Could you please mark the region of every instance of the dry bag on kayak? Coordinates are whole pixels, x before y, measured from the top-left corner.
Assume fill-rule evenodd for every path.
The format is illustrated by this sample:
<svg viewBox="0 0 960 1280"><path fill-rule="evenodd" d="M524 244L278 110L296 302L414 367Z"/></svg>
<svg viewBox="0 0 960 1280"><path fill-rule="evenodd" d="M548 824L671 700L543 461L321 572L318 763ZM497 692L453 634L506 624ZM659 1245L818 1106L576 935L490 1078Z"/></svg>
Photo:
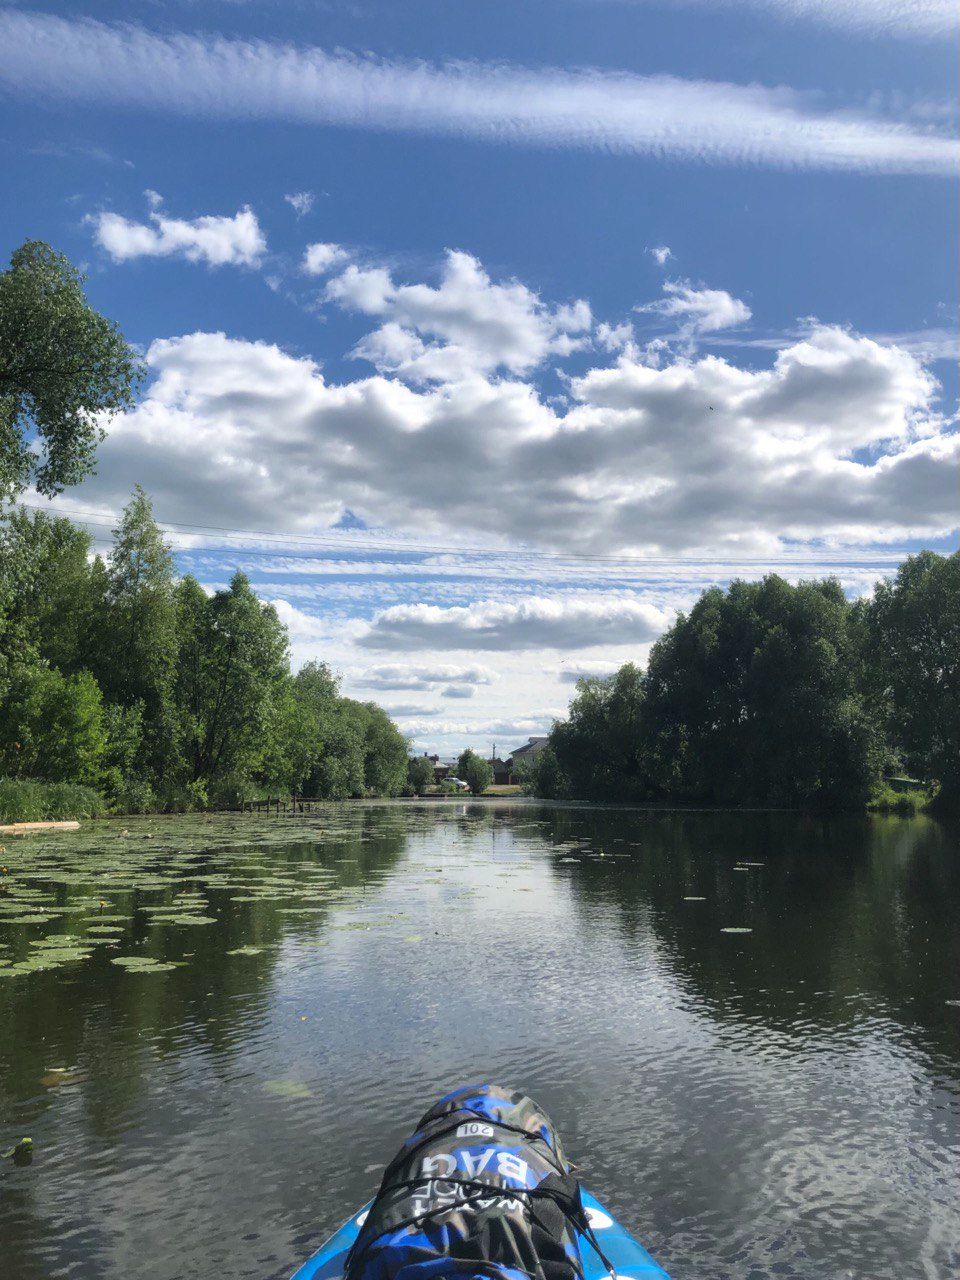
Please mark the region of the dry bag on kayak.
<svg viewBox="0 0 960 1280"><path fill-rule="evenodd" d="M488 1280L575 1280L583 1274L575 1227L584 1221L579 1185L567 1167L558 1137L549 1119L531 1099L522 1094L486 1085L465 1087L442 1099L425 1114L387 1169L377 1195L346 1261L345 1280L438 1280L449 1277L484 1277Z"/></svg>

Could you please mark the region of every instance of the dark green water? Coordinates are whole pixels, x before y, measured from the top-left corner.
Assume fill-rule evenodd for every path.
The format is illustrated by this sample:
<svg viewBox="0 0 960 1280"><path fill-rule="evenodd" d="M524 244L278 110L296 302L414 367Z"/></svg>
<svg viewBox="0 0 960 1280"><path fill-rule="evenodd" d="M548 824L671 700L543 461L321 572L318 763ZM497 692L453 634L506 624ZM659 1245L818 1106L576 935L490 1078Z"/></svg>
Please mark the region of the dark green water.
<svg viewBox="0 0 960 1280"><path fill-rule="evenodd" d="M487 1078L527 1088L553 1115L584 1178L678 1279L947 1280L960 1274L960 839L932 820L870 819L829 823L787 815L661 814L451 802L334 807L306 823L279 819L144 820L93 825L75 835L7 841L0 907L0 1150L29 1133L37 1154L31 1167L0 1163L0 1273L6 1280L284 1277L375 1188L385 1161L424 1107L455 1084Z"/></svg>

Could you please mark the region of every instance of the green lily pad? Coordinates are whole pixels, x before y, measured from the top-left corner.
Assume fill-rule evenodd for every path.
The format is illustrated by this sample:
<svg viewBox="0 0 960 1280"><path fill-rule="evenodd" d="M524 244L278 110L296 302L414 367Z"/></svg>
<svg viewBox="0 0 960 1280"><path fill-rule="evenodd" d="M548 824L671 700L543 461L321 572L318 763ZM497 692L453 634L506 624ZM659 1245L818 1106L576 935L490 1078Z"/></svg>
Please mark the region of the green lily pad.
<svg viewBox="0 0 960 1280"><path fill-rule="evenodd" d="M112 957L110 962L131 972L164 972L172 970L178 967L175 963L159 961L150 957L126 956Z"/></svg>
<svg viewBox="0 0 960 1280"><path fill-rule="evenodd" d="M265 1080L262 1085L263 1090L272 1096L287 1099L309 1099L314 1095L307 1085L300 1081L288 1079Z"/></svg>
<svg viewBox="0 0 960 1280"><path fill-rule="evenodd" d="M216 917L205 916L201 915L175 914L154 917L154 923L171 924L189 926L207 925L217 923Z"/></svg>

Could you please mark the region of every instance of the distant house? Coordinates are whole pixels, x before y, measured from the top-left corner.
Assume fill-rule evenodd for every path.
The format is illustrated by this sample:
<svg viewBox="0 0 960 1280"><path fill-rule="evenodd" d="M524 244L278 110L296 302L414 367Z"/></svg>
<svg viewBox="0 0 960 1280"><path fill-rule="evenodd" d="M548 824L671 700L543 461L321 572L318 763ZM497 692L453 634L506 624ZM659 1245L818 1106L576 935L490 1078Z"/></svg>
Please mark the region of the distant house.
<svg viewBox="0 0 960 1280"><path fill-rule="evenodd" d="M443 760L436 754L431 755L424 751L423 757L429 761L433 768L434 774L434 783L439 784L450 774L455 770L456 761Z"/></svg>
<svg viewBox="0 0 960 1280"><path fill-rule="evenodd" d="M510 760L503 760L497 757L493 757L488 761L493 771L493 781L494 785L509 785L513 780Z"/></svg>
<svg viewBox="0 0 960 1280"><path fill-rule="evenodd" d="M511 781L517 781L522 768L533 764L549 743L549 736L531 737L525 745L515 749L508 763Z"/></svg>
<svg viewBox="0 0 960 1280"><path fill-rule="evenodd" d="M445 780L448 776L455 776L457 764L456 759L442 759L437 756L432 757L434 764L434 773L435 783L439 784Z"/></svg>

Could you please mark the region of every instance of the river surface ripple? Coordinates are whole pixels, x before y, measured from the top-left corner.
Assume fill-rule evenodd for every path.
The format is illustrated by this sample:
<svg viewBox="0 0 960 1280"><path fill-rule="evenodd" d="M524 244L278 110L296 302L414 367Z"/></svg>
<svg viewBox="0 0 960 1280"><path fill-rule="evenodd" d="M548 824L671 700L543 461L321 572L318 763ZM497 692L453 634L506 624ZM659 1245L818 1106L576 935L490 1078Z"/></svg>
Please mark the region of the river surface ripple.
<svg viewBox="0 0 960 1280"><path fill-rule="evenodd" d="M331 806L307 818L153 818L94 824L75 834L8 840L0 889L0 1150L29 1133L37 1155L29 1167L0 1163L0 1272L6 1280L180 1280L187 1277L282 1280L376 1188L385 1162L429 1102L458 1084L486 1079L525 1088L549 1110L585 1180L677 1279L952 1280L960 1274L960 838L930 819L823 820L783 814L676 813L451 801Z"/></svg>

